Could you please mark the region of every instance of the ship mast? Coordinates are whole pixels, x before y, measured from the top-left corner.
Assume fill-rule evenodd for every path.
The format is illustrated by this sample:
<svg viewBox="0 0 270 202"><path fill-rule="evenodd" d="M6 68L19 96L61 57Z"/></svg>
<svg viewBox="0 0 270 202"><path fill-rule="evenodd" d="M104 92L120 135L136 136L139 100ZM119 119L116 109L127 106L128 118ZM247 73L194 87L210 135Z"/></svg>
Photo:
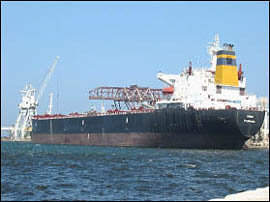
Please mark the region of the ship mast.
<svg viewBox="0 0 270 202"><path fill-rule="evenodd" d="M221 50L220 45L219 35L217 34L216 33L214 41L211 43L209 43L208 49L208 53L209 53L211 57L210 58L210 71L215 72L216 70L217 54L218 51Z"/></svg>
<svg viewBox="0 0 270 202"><path fill-rule="evenodd" d="M53 93L50 93L49 98L49 104L47 114L52 114L53 100Z"/></svg>

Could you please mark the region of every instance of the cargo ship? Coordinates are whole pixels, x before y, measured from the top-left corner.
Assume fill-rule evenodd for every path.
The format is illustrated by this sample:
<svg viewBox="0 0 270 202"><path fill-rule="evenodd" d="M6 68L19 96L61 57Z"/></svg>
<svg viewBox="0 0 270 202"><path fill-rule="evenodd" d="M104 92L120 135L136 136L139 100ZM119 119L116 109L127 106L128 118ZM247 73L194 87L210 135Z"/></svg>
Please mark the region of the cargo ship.
<svg viewBox="0 0 270 202"><path fill-rule="evenodd" d="M259 130L264 120L265 111L256 107L256 95L248 95L246 91L246 79L243 73L241 63L237 69L235 52L232 44L225 44L221 48L218 35L216 35L214 42L207 47L210 55L210 68L193 68L191 63L179 74L167 74L159 72L157 78L167 84L166 88L160 89L138 88L134 86L127 88L98 88L90 91L89 99L110 99L115 101L114 109L101 112L93 110L86 113L75 113L67 115L56 114L52 115L35 115L32 119L32 131L31 138L33 143L46 144L63 144L109 146L125 146L148 147L173 148L216 149L240 149L244 147L245 141L256 134ZM117 107L117 102L123 101L126 105L132 102L140 103L139 107L130 107L127 111Z"/></svg>

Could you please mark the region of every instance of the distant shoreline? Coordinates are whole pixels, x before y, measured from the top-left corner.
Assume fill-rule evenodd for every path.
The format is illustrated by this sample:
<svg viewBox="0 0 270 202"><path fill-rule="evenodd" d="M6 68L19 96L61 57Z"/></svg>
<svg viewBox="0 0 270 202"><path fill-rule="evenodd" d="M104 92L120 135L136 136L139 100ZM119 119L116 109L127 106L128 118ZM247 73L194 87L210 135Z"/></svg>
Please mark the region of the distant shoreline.
<svg viewBox="0 0 270 202"><path fill-rule="evenodd" d="M1 137L1 142L31 142L31 140L15 141L10 139L11 138L7 138L3 137L5 138Z"/></svg>

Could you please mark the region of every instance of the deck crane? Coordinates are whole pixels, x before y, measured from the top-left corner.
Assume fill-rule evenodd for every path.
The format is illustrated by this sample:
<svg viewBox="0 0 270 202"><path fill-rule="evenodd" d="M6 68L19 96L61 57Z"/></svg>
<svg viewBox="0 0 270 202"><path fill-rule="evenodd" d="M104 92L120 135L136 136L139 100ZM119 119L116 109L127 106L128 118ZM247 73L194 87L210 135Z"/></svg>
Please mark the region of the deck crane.
<svg viewBox="0 0 270 202"><path fill-rule="evenodd" d="M12 139L17 140L15 141L29 139L31 138L30 134L31 130L31 122L32 116L36 115L37 113L37 107L47 85L53 73L57 63L59 56L57 56L45 77L39 90L37 98L36 99L35 93L36 95L36 90L29 84L26 85L25 89L21 91L22 95L22 101L19 105L19 114L16 121L13 132Z"/></svg>

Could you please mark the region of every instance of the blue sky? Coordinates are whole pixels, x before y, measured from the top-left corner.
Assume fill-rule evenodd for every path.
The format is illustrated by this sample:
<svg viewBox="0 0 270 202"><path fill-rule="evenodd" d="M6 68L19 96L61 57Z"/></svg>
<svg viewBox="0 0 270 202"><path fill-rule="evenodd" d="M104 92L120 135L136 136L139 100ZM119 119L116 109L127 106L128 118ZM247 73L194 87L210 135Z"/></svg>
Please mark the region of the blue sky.
<svg viewBox="0 0 270 202"><path fill-rule="evenodd" d="M247 92L262 96L269 96L269 2L144 2L73 2L1 2L1 125L10 125L15 123L21 98L19 91L25 87L26 83L30 83L38 90L46 73L56 56L60 56L59 62L43 96L40 101L39 113L44 113L48 107L50 91L54 93L54 112L66 113L88 111L91 103L88 99L89 90L99 86L128 86L134 84L156 88L164 87L163 83L156 78L156 74L160 71L167 73L179 73L191 60L194 67L209 66L209 57L207 51L208 42L213 41L215 33L219 33L221 43L231 43L235 45L238 64L242 64L244 73L247 78Z"/></svg>

